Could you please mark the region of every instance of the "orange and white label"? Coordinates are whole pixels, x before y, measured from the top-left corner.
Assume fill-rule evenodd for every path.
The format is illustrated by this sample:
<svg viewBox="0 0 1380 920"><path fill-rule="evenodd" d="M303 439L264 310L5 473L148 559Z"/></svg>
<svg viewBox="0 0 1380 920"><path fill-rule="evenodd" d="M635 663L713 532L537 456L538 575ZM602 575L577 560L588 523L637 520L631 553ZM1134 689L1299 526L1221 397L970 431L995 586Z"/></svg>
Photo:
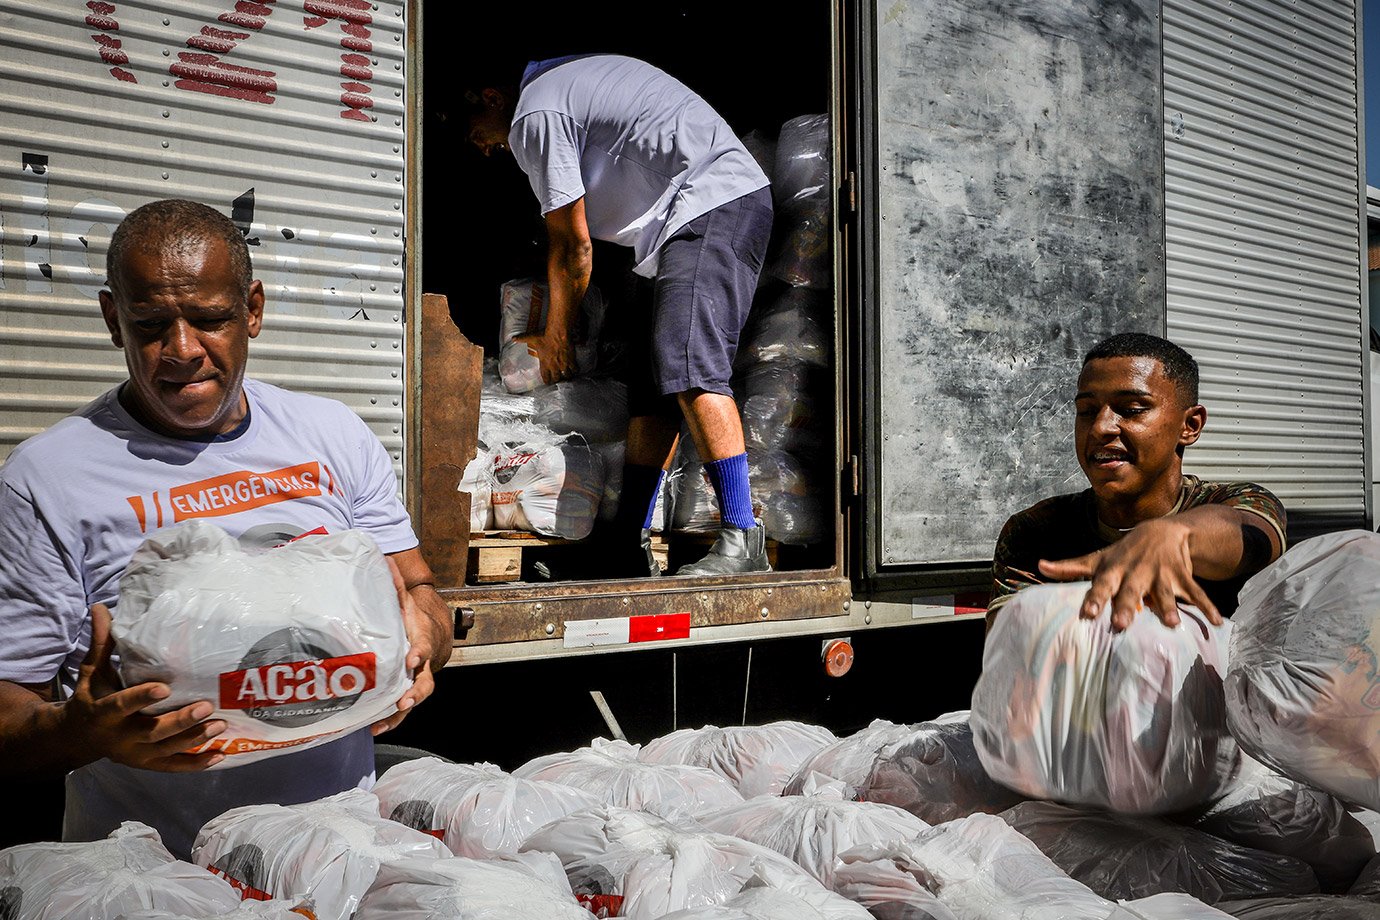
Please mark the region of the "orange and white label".
<svg viewBox="0 0 1380 920"><path fill-rule="evenodd" d="M175 523L191 519L231 515L276 503L335 493L334 482L328 466L312 461L265 472L242 470L172 487L165 494L155 491L149 496L132 496L127 499L137 518L142 532L164 526L166 520Z"/></svg>
<svg viewBox="0 0 1380 920"><path fill-rule="evenodd" d="M209 752L223 753L230 756L296 747L336 733L328 732L320 734L288 741L273 741L245 738L226 738L218 737L196 748L190 750L186 753L198 754Z"/></svg>

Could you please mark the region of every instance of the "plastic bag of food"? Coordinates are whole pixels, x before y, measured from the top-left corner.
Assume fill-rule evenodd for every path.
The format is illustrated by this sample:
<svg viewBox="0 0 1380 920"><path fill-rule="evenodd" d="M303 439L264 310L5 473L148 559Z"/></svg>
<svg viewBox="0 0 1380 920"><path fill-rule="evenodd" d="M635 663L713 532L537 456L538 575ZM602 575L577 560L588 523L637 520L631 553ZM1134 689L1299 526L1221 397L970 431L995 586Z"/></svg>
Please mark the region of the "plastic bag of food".
<svg viewBox="0 0 1380 920"><path fill-rule="evenodd" d="M779 297L759 304L750 317L734 362L734 367L743 372L755 365L765 363L805 364L819 368L829 368L832 360L832 315L816 293L788 287Z"/></svg>
<svg viewBox="0 0 1380 920"><path fill-rule="evenodd" d="M1295 858L1243 847L1190 828L1152 817L1137 817L1078 810L1050 802L1024 802L1000 816L1034 844L1064 871L1102 896L1113 899L1146 897L1163 892L1184 892L1212 905L1221 900L1252 896L1309 894L1318 892L1318 880L1305 862Z"/></svg>
<svg viewBox="0 0 1380 920"><path fill-rule="evenodd" d="M150 711L167 712L203 699L217 704L211 718L226 721L225 731L197 750L217 750L228 756L212 769L227 768L318 745L390 715L412 682L406 668L407 641L397 594L386 559L370 537L359 531L305 537L271 550L247 550L218 527L199 519L152 534L135 552L120 582L120 602L111 630L119 657L118 671L126 687L152 680L168 683L172 694Z"/></svg>
<svg viewBox="0 0 1380 920"><path fill-rule="evenodd" d="M931 824L938 824L980 812L996 815L1021 801L1021 796L991 779L981 765L974 746L972 730L965 713L961 719L951 717L951 721L922 723L912 726L907 736L889 743L878 751L869 774L856 790L857 796L864 801L890 804L904 809Z"/></svg>
<svg viewBox="0 0 1380 920"><path fill-rule="evenodd" d="M269 805L236 807L207 823L198 834L192 852L192 861L227 879L247 899L312 898L317 920L350 920L383 863L408 856L447 857L451 855L440 840L380 816L379 800L369 792L353 789L318 801L290 806Z"/></svg>
<svg viewBox="0 0 1380 920"><path fill-rule="evenodd" d="M873 920L866 909L826 889L809 877L785 873L775 866L758 865L742 891L720 904L682 910L667 915L663 920Z"/></svg>
<svg viewBox="0 0 1380 920"><path fill-rule="evenodd" d="M878 753L890 743L909 737L911 727L878 719L859 732L839 739L821 749L804 761L783 789L783 795L800 795L833 781L842 782L846 788L846 797L856 798L858 789L862 787L870 774Z"/></svg>
<svg viewBox="0 0 1380 920"><path fill-rule="evenodd" d="M470 510L470 529L472 534L493 528L492 497L493 487L492 476L494 465L493 457L488 451L486 445L480 442L475 456L465 467L457 491L469 493L471 499Z"/></svg>
<svg viewBox="0 0 1380 920"><path fill-rule="evenodd" d="M1318 895L1309 897L1287 898L1261 898L1220 902L1218 906L1229 915L1240 920L1380 920L1380 905L1349 897Z"/></svg>
<svg viewBox="0 0 1380 920"><path fill-rule="evenodd" d="M827 728L791 721L781 721L759 726L726 727L706 726L700 729L684 729L651 741L640 749L639 759L647 763L677 763L709 768L729 780L746 799L763 794L777 795L804 760L836 739Z"/></svg>
<svg viewBox="0 0 1380 920"><path fill-rule="evenodd" d="M1371 809L1380 809L1380 623L1380 535L1364 531L1342 531L1300 542L1243 586L1234 622L1231 664L1225 680L1229 727L1247 752L1285 776Z"/></svg>
<svg viewBox="0 0 1380 920"><path fill-rule="evenodd" d="M1196 807L1221 795L1240 770L1240 752L1226 729L1222 684L1226 664L1229 624L1214 628L1194 608L1181 608L1181 624L1171 630L1145 609L1120 633L1110 630L1110 603L1096 620L1080 619L1079 610L1090 583L1036 585L1021 592L1001 610L985 641L982 673L974 690L971 721L978 756L992 779L1028 796L1098 807L1129 814L1168 814Z"/></svg>
<svg viewBox="0 0 1380 920"><path fill-rule="evenodd" d="M541 828L523 845L523 852L550 852L560 859L577 899L597 917L624 917L633 920L651 920L682 908L723 903L740 891L761 865L773 866L780 874L805 876L802 870L776 852L741 839L668 822L649 813L606 807L567 816Z"/></svg>
<svg viewBox="0 0 1380 920"><path fill-rule="evenodd" d="M627 392L625 383L607 378L578 378L535 389L529 395L534 406L531 420L557 434L577 434L591 444L622 441L626 438L628 423Z"/></svg>
<svg viewBox="0 0 1380 920"><path fill-rule="evenodd" d="M809 115L792 119L783 124L777 143L773 190L778 226L783 239L777 255L768 268L770 274L790 284L822 288L830 286L832 279L829 262L832 195L829 120L827 115Z"/></svg>
<svg viewBox="0 0 1380 920"><path fill-rule="evenodd" d="M602 803L623 808L638 809L672 820L681 820L709 810L741 802L743 798L728 780L706 768L676 764L643 763L638 760L639 748L626 742L595 739L590 746L567 753L557 753L536 758L514 771L514 776L522 779L543 780L577 787L597 797Z"/></svg>
<svg viewBox="0 0 1380 920"><path fill-rule="evenodd" d="M127 821L103 840L81 843L35 843L16 846L0 851L0 916L8 920L116 920L127 912L146 909L207 916L229 913L239 902L239 896L229 884L196 866L176 860L163 846L155 829L138 823Z"/></svg>
<svg viewBox="0 0 1380 920"><path fill-rule="evenodd" d="M601 459L582 439L570 436L558 436L534 425L508 428L507 437L496 445L491 476L493 487L491 500L494 526L501 530L517 529L576 540L589 536L596 518L604 487L604 473Z"/></svg>
<svg viewBox="0 0 1380 920"><path fill-rule="evenodd" d="M843 784L837 783L808 796L765 796L700 816L700 821L707 829L745 839L776 851L790 859L827 887L832 887L834 869L840 853L856 846L899 844L912 840L928 829L929 825L907 812L889 805L843 800Z"/></svg>
<svg viewBox="0 0 1380 920"><path fill-rule="evenodd" d="M374 884L361 903L354 920L534 920L590 920L590 914L573 897L563 877L558 878L565 890L555 886L549 873L533 866L530 861L535 858L549 859L552 871L560 875L560 864L545 854L525 854L497 862L455 857L440 859L412 857L390 861L381 866Z"/></svg>
<svg viewBox="0 0 1380 920"><path fill-rule="evenodd" d="M697 532L717 532L721 527L721 518L717 497L703 465L698 459L693 447L682 440L682 447L678 450L673 473L669 478L670 486L674 488L673 515L674 527L678 530ZM759 510L754 501L754 515Z"/></svg>
<svg viewBox="0 0 1380 920"><path fill-rule="evenodd" d="M810 454L818 454L829 442L830 433L826 428L826 420L816 403L807 396L796 394L782 394L775 396L759 395L746 398L740 408L745 443L749 451L765 452L776 451Z"/></svg>
<svg viewBox="0 0 1380 920"><path fill-rule="evenodd" d="M419 758L393 766L377 783L373 791L378 798L383 816L441 839L454 855L482 859L518 851L523 841L542 825L576 811L597 806L601 802L592 795L571 786L513 777L491 764L458 765L435 758Z"/></svg>
<svg viewBox="0 0 1380 920"><path fill-rule="evenodd" d="M541 332L546 327L548 303L548 285L528 279L518 279L502 284L501 292L499 371L506 387L511 393L525 393L542 385L540 361L530 353L526 344L514 340L519 336ZM590 374L597 367L599 338L606 307L604 299L596 287L587 288L572 335L578 374Z"/></svg>
<svg viewBox="0 0 1380 920"><path fill-rule="evenodd" d="M1312 866L1324 891L1346 891L1369 860L1377 854L1370 832L1333 796L1283 777L1256 761L1247 758L1242 777L1192 825L1198 829L1243 846L1298 858Z"/></svg>
<svg viewBox="0 0 1380 920"><path fill-rule="evenodd" d="M274 899L266 901L249 900L240 902L235 908L227 912L221 909L210 912L185 913L153 909L139 909L120 914L115 920L301 920L314 918L314 902L310 898L303 900L290 900Z"/></svg>

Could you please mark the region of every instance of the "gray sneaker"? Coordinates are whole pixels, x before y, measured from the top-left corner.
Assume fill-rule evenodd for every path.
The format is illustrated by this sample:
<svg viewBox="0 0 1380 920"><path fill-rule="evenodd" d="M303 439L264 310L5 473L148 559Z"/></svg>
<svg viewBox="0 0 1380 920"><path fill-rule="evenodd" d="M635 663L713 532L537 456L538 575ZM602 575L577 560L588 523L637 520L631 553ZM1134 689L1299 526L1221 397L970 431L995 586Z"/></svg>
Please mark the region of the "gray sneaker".
<svg viewBox="0 0 1380 920"><path fill-rule="evenodd" d="M763 572L771 571L765 548L765 527L759 523L754 527L746 531L725 523L707 555L697 562L680 567L675 574L679 576L708 576Z"/></svg>

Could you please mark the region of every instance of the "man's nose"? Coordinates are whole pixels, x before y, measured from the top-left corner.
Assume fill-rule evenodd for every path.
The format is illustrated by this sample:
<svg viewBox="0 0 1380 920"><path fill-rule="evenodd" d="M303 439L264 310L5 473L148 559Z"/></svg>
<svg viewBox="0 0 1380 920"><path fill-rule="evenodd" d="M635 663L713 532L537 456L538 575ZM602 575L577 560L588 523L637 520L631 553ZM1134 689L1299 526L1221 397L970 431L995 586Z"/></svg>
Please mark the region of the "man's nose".
<svg viewBox="0 0 1380 920"><path fill-rule="evenodd" d="M169 326L163 343L162 356L164 360L181 363L199 360L205 355L205 350L201 343L196 329L187 321L179 319Z"/></svg>
<svg viewBox="0 0 1380 920"><path fill-rule="evenodd" d="M1098 411L1094 419L1092 429L1094 433L1100 434L1104 433L1113 434L1119 430L1119 417L1111 406L1103 406Z"/></svg>

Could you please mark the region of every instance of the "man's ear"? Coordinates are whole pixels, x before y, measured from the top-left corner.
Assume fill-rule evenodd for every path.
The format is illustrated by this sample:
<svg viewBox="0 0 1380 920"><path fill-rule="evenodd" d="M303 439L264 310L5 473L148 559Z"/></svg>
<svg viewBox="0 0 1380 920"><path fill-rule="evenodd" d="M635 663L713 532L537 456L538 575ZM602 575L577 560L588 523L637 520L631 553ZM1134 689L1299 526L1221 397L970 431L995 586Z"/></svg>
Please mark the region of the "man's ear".
<svg viewBox="0 0 1380 920"><path fill-rule="evenodd" d="M114 345L119 348L124 348L118 322L118 312L112 293L107 290L101 290L99 294L99 300L104 320Z"/></svg>
<svg viewBox="0 0 1380 920"><path fill-rule="evenodd" d="M247 304L247 315L248 333L250 338L256 338L262 329L262 320L265 303L265 295L262 282L256 279L251 282L246 300Z"/></svg>
<svg viewBox="0 0 1380 920"><path fill-rule="evenodd" d="M1207 419L1207 409L1201 405L1194 405L1185 410L1180 436L1178 442L1179 446L1184 447L1192 445L1200 438Z"/></svg>

